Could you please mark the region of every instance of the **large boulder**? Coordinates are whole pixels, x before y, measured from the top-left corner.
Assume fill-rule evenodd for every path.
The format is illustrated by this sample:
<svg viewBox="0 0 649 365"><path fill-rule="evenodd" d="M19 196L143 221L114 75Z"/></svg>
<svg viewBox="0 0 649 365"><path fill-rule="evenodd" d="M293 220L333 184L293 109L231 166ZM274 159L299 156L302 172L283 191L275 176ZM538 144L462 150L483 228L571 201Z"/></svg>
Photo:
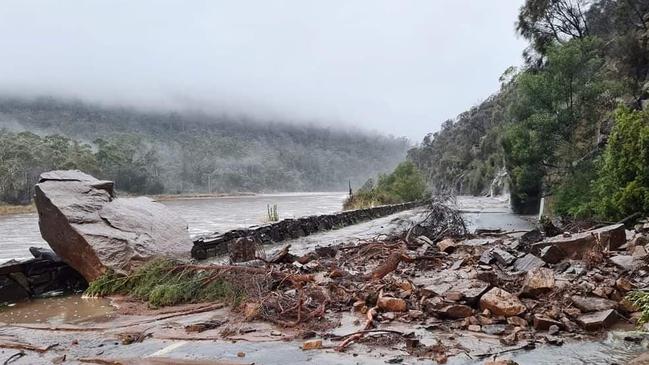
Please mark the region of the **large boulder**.
<svg viewBox="0 0 649 365"><path fill-rule="evenodd" d="M82 172L76 171L54 171L43 173L35 189L35 201L38 211L41 234L58 256L83 275L86 280L92 281L110 269L118 273L127 273L138 267L142 263L155 257L189 258L192 245L185 221L162 205L148 198L116 198L112 181L102 181Z"/></svg>
<svg viewBox="0 0 649 365"><path fill-rule="evenodd" d="M598 243L602 246L601 249L615 250L625 243L626 239L625 228L623 224L615 224L593 230L572 234L560 235L532 245L532 252L540 254L544 261L554 264L564 259L582 259L585 254L593 249Z"/></svg>

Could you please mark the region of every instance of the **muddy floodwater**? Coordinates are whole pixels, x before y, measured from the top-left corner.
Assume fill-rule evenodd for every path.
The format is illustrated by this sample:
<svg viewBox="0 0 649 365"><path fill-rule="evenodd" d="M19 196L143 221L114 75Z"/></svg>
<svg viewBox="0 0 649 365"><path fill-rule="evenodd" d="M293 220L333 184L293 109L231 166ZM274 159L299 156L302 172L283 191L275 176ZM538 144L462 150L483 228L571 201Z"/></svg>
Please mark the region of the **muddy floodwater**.
<svg viewBox="0 0 649 365"><path fill-rule="evenodd" d="M346 193L340 192L328 192L326 193L297 193L263 194L251 196L241 196L210 198L170 200L161 202L181 216L187 221L191 235L225 231L264 223L267 215L267 205L276 205L280 219L337 212L341 210ZM27 249L32 246L43 247L48 247L41 237L38 225L38 217L36 213L0 216L0 263L12 259L19 259L31 257Z"/></svg>
<svg viewBox="0 0 649 365"><path fill-rule="evenodd" d="M90 321L97 322L110 320L114 313L114 309L108 300L101 298L84 298L79 294L48 298L40 298L14 304L0 308L0 323L46 323L55 325L58 324L72 324Z"/></svg>

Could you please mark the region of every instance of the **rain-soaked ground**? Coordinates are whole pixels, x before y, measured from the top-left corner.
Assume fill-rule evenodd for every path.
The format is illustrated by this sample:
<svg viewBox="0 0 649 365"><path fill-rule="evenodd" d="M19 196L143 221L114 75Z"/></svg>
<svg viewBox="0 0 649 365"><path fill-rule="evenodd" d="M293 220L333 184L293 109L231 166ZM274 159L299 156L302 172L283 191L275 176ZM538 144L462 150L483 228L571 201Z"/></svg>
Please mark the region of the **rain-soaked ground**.
<svg viewBox="0 0 649 365"><path fill-rule="evenodd" d="M408 356L401 343L375 346L370 343L356 343L342 354L333 349L337 343L324 340L324 349L305 351L301 349L302 342L296 329L285 329L261 322L246 323L226 308L219 308L213 304L200 304L156 311L135 312L140 315L124 315L124 303L118 302L122 309L115 309L107 300L82 298L78 295L35 300L0 309L0 362L22 350L1 345L29 344L41 350L58 343L47 351L24 351L26 355L17 359L13 364L47 364L60 361L64 355L67 363L75 363L82 358L88 361L99 359L103 361L131 359L132 363L140 363L145 359L172 358L171 363L184 359L219 361L231 364L340 364L431 363L431 359L416 359ZM504 355L523 364L593 364L597 365L622 364L647 348L648 340L627 328L619 332L610 332L596 338L568 339L562 346L538 345L534 350L521 350L508 352ZM478 355L513 349L502 346L497 336L423 325L391 322L380 328L416 333L423 344L431 345L441 341L449 346L463 345L467 352L449 358L448 364L483 364L485 360ZM297 254L321 246L344 242L364 240L391 233L423 218L422 209L415 209L337 230L316 234L289 242L292 246L291 252ZM506 200L486 198L460 198L457 205L463 210L471 228L501 228L507 230L524 229L530 227L530 219L513 215L508 211ZM358 330L357 314L343 313L339 316L340 326L332 331L336 335L348 334ZM186 325L208 320L228 321L218 328L198 333L188 333L183 329ZM145 335L144 341L127 344L124 338L141 333ZM229 338L223 339L223 332L229 332Z"/></svg>

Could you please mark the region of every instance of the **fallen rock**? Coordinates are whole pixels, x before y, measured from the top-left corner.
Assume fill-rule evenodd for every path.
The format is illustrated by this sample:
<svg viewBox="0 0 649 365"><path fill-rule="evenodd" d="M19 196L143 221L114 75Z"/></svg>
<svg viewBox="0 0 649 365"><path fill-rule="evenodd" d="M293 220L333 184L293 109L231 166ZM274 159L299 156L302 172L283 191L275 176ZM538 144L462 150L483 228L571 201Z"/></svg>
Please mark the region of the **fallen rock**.
<svg viewBox="0 0 649 365"><path fill-rule="evenodd" d="M546 268L537 268L527 273L523 286L522 292L527 295L532 296L536 296L545 292L547 292L553 289L555 284L554 272L550 269Z"/></svg>
<svg viewBox="0 0 649 365"><path fill-rule="evenodd" d="M536 330L543 331L549 330L551 326L554 326L561 327L562 323L558 321L552 319L546 316L539 314L535 314L533 318L533 326Z"/></svg>
<svg viewBox="0 0 649 365"><path fill-rule="evenodd" d="M302 345L302 349L306 351L307 350L321 349L322 347L322 340L320 339L317 339L313 340L305 341Z"/></svg>
<svg viewBox="0 0 649 365"><path fill-rule="evenodd" d="M506 316L504 317L516 316L525 312L527 307L514 295L502 289L495 287L490 290L480 298L480 309L488 309L492 314Z"/></svg>
<svg viewBox="0 0 649 365"><path fill-rule="evenodd" d="M536 256L530 253L529 253L522 257L517 259L514 263L514 269L517 271L525 272L542 267L546 264L544 261Z"/></svg>
<svg viewBox="0 0 649 365"><path fill-rule="evenodd" d="M626 237L625 229L623 224L616 224L597 229L575 234L565 235L559 235L538 243L532 245L532 252L542 252L541 255L546 262L552 263L556 263L563 259L581 259L583 255L595 247L598 241L603 245L602 249L615 250L625 243ZM553 249L546 249L549 247L553 247Z"/></svg>
<svg viewBox="0 0 649 365"><path fill-rule="evenodd" d="M456 243L453 239L447 238L437 243L437 247L438 247L440 251L449 253L455 249Z"/></svg>
<svg viewBox="0 0 649 365"><path fill-rule="evenodd" d="M498 248L497 248L492 251L493 258L494 257L495 258L497 262L504 266L508 266L512 264L516 259L516 257L515 257L508 252L502 249Z"/></svg>
<svg viewBox="0 0 649 365"><path fill-rule="evenodd" d="M630 255L618 255L610 258L610 261L617 266L623 269L624 270L629 271L633 270L634 266L634 257Z"/></svg>
<svg viewBox="0 0 649 365"><path fill-rule="evenodd" d="M440 310L439 313L441 316L454 319L465 318L469 317L473 315L473 309L466 305L458 304L454 304L445 307Z"/></svg>
<svg viewBox="0 0 649 365"><path fill-rule="evenodd" d="M39 216L39 226L43 237L60 258L83 275L86 280L92 281L110 269L118 273L128 273L146 261L156 257L172 257L178 259L189 258L192 245L185 221L162 204L147 198L115 198L112 182L99 180L82 172L76 171L52 171L41 174L39 181L35 188L35 201Z"/></svg>
<svg viewBox="0 0 649 365"><path fill-rule="evenodd" d="M377 306L381 309L385 311L394 312L405 312L407 309L407 304L404 300L400 298L386 297L380 297L377 302Z"/></svg>
<svg viewBox="0 0 649 365"><path fill-rule="evenodd" d="M616 311L612 309L608 309L610 310L605 310L582 315L577 320L577 321L581 327L587 330L592 331L608 327L613 324L618 320L618 315Z"/></svg>
<svg viewBox="0 0 649 365"><path fill-rule="evenodd" d="M571 299L575 307L586 313L606 310L613 309L617 308L617 302L607 299L596 297L572 296Z"/></svg>

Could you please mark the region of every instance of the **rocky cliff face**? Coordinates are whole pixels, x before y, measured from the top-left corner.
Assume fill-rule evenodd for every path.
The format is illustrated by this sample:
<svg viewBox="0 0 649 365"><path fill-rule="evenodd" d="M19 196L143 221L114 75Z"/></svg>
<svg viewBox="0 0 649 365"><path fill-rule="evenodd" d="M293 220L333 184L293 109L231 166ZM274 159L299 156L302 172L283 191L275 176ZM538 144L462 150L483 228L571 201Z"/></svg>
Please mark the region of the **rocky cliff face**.
<svg viewBox="0 0 649 365"><path fill-rule="evenodd" d="M119 273L127 273L146 261L156 257L164 256L188 259L192 246L185 221L164 206L148 198L116 198L112 181L102 181L80 171L50 171L42 174L35 189L35 201L39 216L39 224L42 236L56 253L66 262L82 274L86 280L92 281L109 269Z"/></svg>

